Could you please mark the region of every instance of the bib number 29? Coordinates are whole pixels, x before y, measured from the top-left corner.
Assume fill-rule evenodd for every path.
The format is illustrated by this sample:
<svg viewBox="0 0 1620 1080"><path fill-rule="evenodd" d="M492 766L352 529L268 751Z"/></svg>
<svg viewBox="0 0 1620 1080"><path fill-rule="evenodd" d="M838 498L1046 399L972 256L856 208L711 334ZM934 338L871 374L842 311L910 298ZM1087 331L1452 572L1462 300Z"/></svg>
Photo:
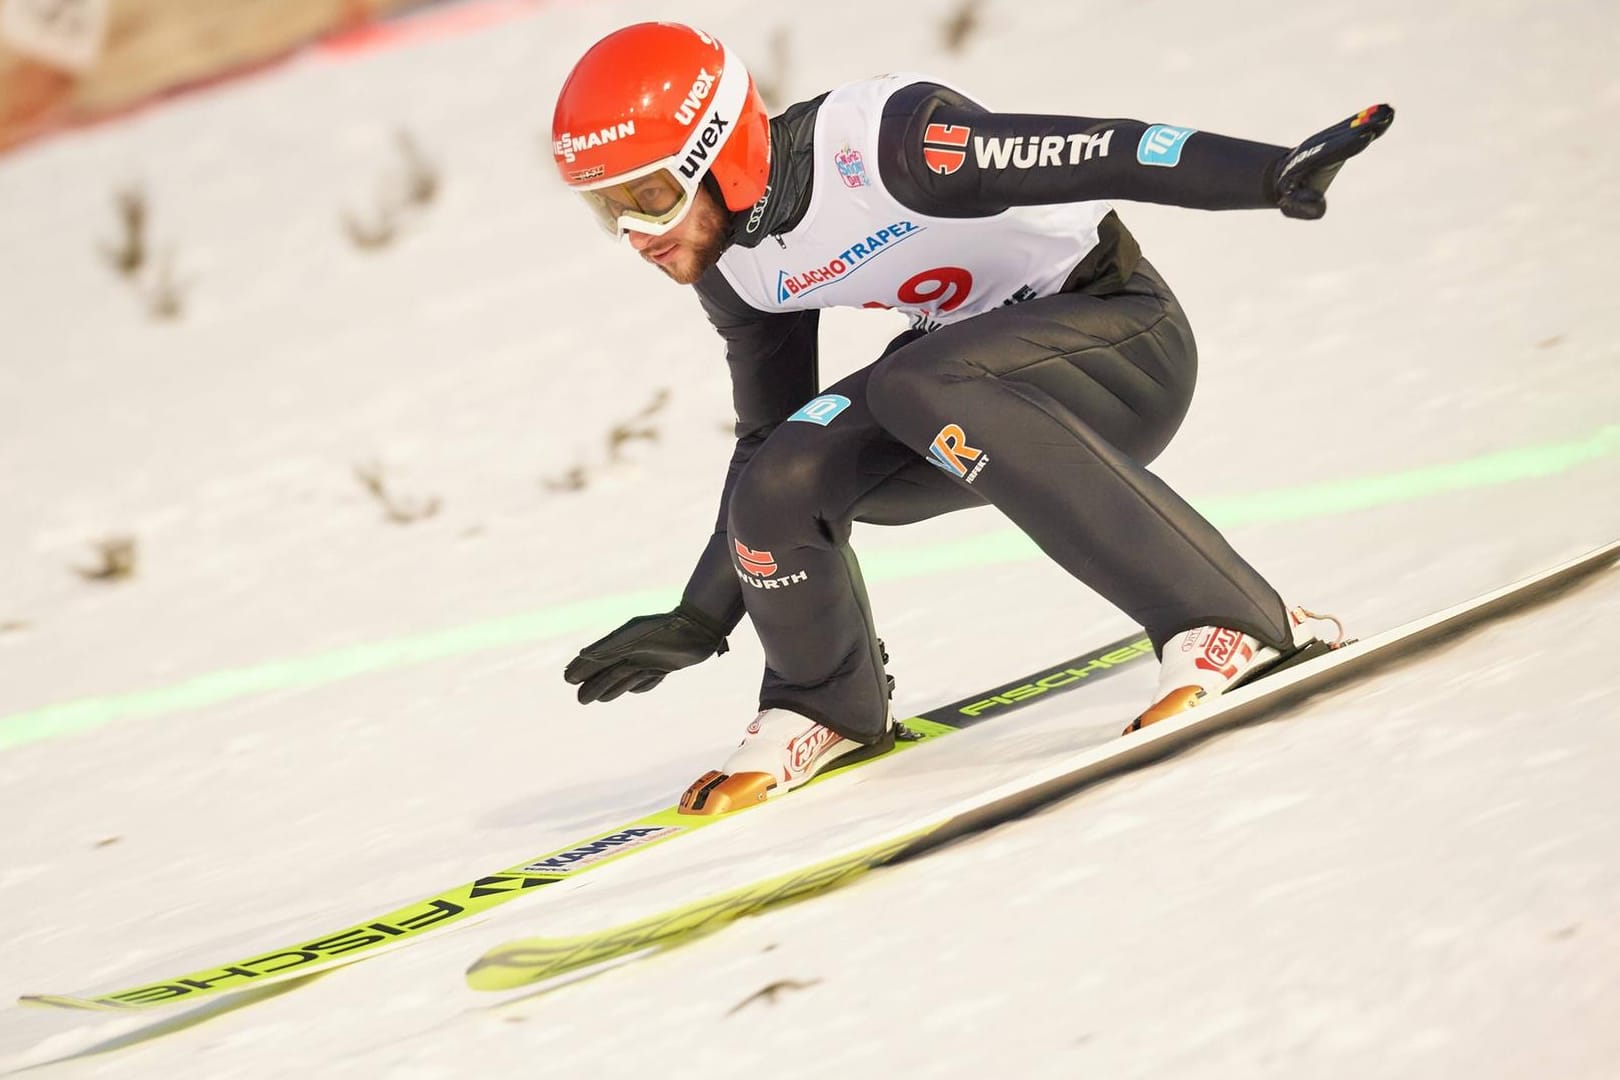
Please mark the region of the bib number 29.
<svg viewBox="0 0 1620 1080"><path fill-rule="evenodd" d="M946 266L928 269L912 276L898 287L896 297L899 306L913 308L932 308L934 312L941 314L951 312L967 300L973 285L972 273L963 267ZM864 305L868 307L890 307L895 305L875 301Z"/></svg>

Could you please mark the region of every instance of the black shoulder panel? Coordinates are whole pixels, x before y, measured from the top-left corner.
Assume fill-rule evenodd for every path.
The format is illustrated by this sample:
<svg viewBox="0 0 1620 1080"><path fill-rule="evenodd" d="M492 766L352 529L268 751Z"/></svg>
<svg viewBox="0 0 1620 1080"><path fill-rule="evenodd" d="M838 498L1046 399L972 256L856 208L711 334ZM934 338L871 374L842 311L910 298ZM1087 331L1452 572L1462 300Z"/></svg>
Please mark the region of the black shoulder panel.
<svg viewBox="0 0 1620 1080"><path fill-rule="evenodd" d="M885 187L904 205L916 212L942 218L990 216L1004 211L1010 203L964 197L966 191L946 189L933 180L933 174L923 157L924 133L941 110L947 110L953 119L987 112L983 107L956 92L938 84L918 83L900 89L887 100L880 120L878 157Z"/></svg>

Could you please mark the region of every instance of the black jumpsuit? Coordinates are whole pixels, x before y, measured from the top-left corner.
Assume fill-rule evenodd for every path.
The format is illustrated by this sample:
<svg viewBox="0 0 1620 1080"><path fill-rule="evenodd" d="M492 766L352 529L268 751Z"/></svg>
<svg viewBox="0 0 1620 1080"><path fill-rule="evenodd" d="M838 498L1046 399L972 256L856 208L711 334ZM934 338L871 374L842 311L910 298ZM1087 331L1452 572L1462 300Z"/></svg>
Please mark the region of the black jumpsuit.
<svg viewBox="0 0 1620 1080"><path fill-rule="evenodd" d="M790 708L860 742L882 736L888 695L873 620L849 540L853 521L899 525L986 502L998 508L1061 566L1140 623L1157 646L1179 631L1206 624L1236 628L1281 648L1290 640L1279 594L1197 512L1145 467L1165 448L1188 411L1196 376L1196 347L1183 310L1116 215L1109 213L1098 228L1099 242L1077 262L1060 291L929 330L913 329L899 335L873 363L823 390L817 372L817 310L767 312L745 302L717 269L696 286L704 309L726 343L737 418L737 445L726 479L717 526L682 599L729 630L747 610L766 652L760 706ZM918 82L894 94L884 106L877 146L888 192L905 205L936 217L991 217L1013 206L1121 198L1209 209L1274 207L1270 177L1286 148L1202 133L1185 142L1177 169L1147 168L1127 153L1087 162L1083 168L1014 168L972 158L943 174L922 157L925 127L953 123L993 137L1030 140L1111 130L1123 146L1153 130L1138 121L989 113L949 88ZM753 212L736 214L730 242L751 248L793 231L810 200L817 98L773 118L770 188ZM848 399L832 422L784 423L820 393Z"/></svg>

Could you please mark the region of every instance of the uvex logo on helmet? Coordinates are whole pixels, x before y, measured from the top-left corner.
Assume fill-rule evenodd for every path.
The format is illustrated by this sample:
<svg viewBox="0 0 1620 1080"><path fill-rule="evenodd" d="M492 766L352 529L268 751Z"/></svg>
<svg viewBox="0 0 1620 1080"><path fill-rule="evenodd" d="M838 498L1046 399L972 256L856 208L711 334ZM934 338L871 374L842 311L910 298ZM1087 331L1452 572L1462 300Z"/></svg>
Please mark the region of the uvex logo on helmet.
<svg viewBox="0 0 1620 1080"><path fill-rule="evenodd" d="M713 149L719 145L729 124L717 112L710 115L695 143L686 155L679 167L680 174L689 179L695 178L701 175L709 161Z"/></svg>
<svg viewBox="0 0 1620 1080"><path fill-rule="evenodd" d="M685 126L690 126L696 118L702 102L708 98L716 80L716 76L701 68L699 74L681 105L675 112L675 119Z"/></svg>

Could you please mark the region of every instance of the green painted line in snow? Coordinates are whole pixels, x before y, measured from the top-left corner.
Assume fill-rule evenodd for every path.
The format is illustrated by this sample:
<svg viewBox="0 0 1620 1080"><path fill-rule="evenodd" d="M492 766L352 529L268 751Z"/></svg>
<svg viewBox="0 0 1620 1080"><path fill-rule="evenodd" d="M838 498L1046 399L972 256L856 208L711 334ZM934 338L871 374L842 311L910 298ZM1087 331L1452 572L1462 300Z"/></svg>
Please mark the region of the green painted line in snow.
<svg viewBox="0 0 1620 1080"><path fill-rule="evenodd" d="M0 751L117 722L216 705L257 694L323 686L361 675L496 649L531 644L568 634L594 634L629 616L668 607L670 590L643 590L570 603L476 624L347 647L320 654L213 672L167 687L81 699L0 716ZM1620 425L1610 425L1581 440L1493 453L1468 460L1382 475L1202 501L1198 508L1221 528L1232 528L1341 514L1430 497L1557 475L1620 452ZM1008 529L924 548L863 554L863 574L874 581L915 577L1042 557L1033 543L1019 531Z"/></svg>
<svg viewBox="0 0 1620 1080"><path fill-rule="evenodd" d="M1620 455L1620 425L1610 425L1583 439L1499 452L1461 461L1386 474L1257 493L1197 500L1197 509L1223 530L1331 516L1426 498L1558 475L1610 456ZM1017 529L1006 529L916 550L861 553L862 573L869 581L928 575L952 570L1045 558L1031 539Z"/></svg>
<svg viewBox="0 0 1620 1080"><path fill-rule="evenodd" d="M217 671L170 686L54 704L0 718L0 751L56 736L93 729L116 720L141 718L215 705L256 694L321 686L370 673L524 644L591 629L668 605L667 590L649 590L578 602L445 630L340 648L315 655Z"/></svg>

